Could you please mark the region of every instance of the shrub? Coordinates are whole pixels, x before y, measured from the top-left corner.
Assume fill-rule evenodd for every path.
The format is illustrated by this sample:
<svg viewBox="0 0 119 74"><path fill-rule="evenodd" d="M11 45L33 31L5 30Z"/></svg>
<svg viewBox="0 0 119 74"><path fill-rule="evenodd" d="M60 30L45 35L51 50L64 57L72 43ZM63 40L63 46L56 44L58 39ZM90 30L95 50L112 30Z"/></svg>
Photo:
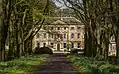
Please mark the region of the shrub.
<svg viewBox="0 0 119 74"><path fill-rule="evenodd" d="M78 49L71 49L70 53L73 54L77 54L78 53Z"/></svg>
<svg viewBox="0 0 119 74"><path fill-rule="evenodd" d="M53 54L52 48L51 50L49 47L42 47L40 48L36 47L35 50L35 54Z"/></svg>

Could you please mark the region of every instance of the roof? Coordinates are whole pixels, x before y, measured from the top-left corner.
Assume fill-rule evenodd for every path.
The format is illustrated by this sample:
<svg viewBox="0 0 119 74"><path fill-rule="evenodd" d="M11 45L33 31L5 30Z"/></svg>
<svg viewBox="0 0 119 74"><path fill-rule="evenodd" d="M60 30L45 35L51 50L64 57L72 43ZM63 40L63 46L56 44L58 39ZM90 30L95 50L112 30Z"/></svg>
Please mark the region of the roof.
<svg viewBox="0 0 119 74"><path fill-rule="evenodd" d="M59 24L57 25L66 24L73 24L71 25L75 24L77 24L81 23L79 24L84 25L80 22L82 21L80 21L74 17L48 17L50 18L45 18L45 20L44 24Z"/></svg>

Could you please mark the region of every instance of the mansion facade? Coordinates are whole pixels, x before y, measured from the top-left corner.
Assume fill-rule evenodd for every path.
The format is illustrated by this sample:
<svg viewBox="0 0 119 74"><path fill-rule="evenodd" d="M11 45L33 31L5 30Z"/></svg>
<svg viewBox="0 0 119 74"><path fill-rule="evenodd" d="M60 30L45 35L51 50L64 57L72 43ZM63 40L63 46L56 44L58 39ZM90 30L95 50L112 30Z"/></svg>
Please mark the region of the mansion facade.
<svg viewBox="0 0 119 74"><path fill-rule="evenodd" d="M108 55L111 56L116 56L116 46L115 37L113 35L110 39L109 50L109 51Z"/></svg>
<svg viewBox="0 0 119 74"><path fill-rule="evenodd" d="M84 26L80 21L73 17L54 17L46 19L46 21L44 22L46 22L41 29L36 35L33 40L33 49L35 49L35 47L48 47L52 49L54 50L52 51L63 51L68 48L68 49L72 48L83 49L84 47Z"/></svg>
<svg viewBox="0 0 119 74"><path fill-rule="evenodd" d="M38 33L34 37L32 43L33 41L32 46L34 50L37 47L48 47L52 49L54 51L64 51L66 49L76 48L77 49L84 49L84 25L81 23L82 22L73 17L50 17L52 18L47 18L44 23L44 24ZM109 56L114 55L115 57L116 53L116 45L114 37L111 37L109 47L109 53L108 51L109 55L108 53Z"/></svg>

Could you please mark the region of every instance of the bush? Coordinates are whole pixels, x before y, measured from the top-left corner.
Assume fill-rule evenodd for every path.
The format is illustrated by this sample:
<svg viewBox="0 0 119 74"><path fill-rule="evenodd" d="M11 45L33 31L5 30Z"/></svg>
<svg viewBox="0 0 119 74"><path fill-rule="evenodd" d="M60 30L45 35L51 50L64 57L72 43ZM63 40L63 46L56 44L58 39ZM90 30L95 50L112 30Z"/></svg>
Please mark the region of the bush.
<svg viewBox="0 0 119 74"><path fill-rule="evenodd" d="M77 54L79 50L77 49L71 49L70 53L73 54Z"/></svg>
<svg viewBox="0 0 119 74"><path fill-rule="evenodd" d="M52 48L51 50L49 47L42 47L40 48L36 47L35 50L35 54L53 54Z"/></svg>

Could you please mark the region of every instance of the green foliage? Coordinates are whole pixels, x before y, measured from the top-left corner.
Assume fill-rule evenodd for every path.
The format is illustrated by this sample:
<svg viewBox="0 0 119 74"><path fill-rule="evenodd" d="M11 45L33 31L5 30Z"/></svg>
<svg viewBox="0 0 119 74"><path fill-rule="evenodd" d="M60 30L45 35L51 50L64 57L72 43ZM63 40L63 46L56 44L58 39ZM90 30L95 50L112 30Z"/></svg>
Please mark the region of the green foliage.
<svg viewBox="0 0 119 74"><path fill-rule="evenodd" d="M64 52L69 52L69 50L70 49L66 48L65 47Z"/></svg>
<svg viewBox="0 0 119 74"><path fill-rule="evenodd" d="M104 61L97 61L96 59L89 57L80 56L76 55L72 55L74 56L68 56L68 57L79 70L80 71L84 73L85 74L119 74L119 66L114 65L110 64L108 63L110 62Z"/></svg>
<svg viewBox="0 0 119 74"><path fill-rule="evenodd" d="M35 50L35 54L53 54L52 48L51 50L49 47L42 47L40 48L36 47Z"/></svg>
<svg viewBox="0 0 119 74"><path fill-rule="evenodd" d="M46 57L49 55L38 55L34 56L30 56L24 57L24 56L18 59L15 59L11 61L5 62L0 62L0 74L25 74L29 71L31 70L38 65L42 64L46 59Z"/></svg>

